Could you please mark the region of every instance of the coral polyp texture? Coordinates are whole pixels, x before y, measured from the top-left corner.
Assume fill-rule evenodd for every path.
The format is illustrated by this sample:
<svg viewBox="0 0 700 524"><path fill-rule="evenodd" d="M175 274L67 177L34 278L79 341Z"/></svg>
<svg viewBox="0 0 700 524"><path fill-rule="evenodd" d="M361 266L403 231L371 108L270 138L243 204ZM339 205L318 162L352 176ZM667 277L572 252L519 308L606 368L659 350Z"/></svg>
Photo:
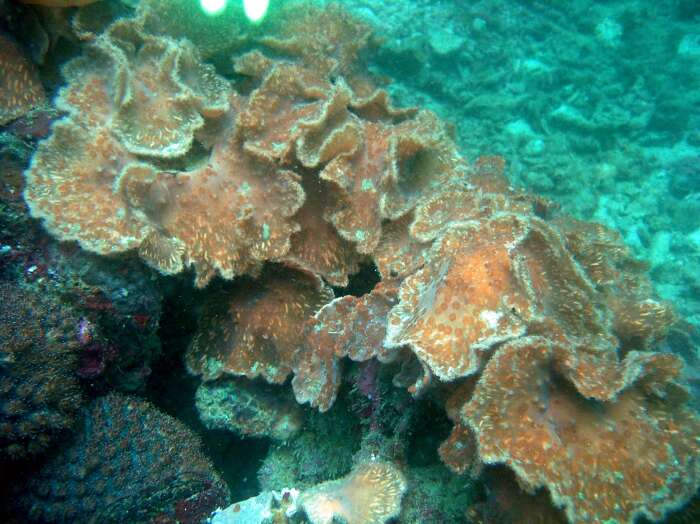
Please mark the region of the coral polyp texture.
<svg viewBox="0 0 700 524"><path fill-rule="evenodd" d="M286 441L300 430L302 423L301 409L290 396L285 398L284 392L275 387L250 381L244 378L229 378L221 380L205 382L200 385L196 393L195 403L201 420L209 429L222 429L232 431L242 436L269 437L276 440Z"/></svg>
<svg viewBox="0 0 700 524"><path fill-rule="evenodd" d="M379 284L372 292L361 297L347 296L337 298L323 306L315 315L306 322L303 337L294 355L292 384L297 401L301 403L307 402L321 411L328 411L336 398L341 379L340 359L347 357L354 361L361 362L374 358L385 363L393 361L396 357L396 351L385 347L383 343L386 333L386 316L395 302L395 291Z"/></svg>
<svg viewBox="0 0 700 524"><path fill-rule="evenodd" d="M42 295L32 293L10 283L0 283L0 462L14 461L37 455L45 451L72 428L82 400L76 374L78 367L78 343L75 336L78 323L78 315L49 292Z"/></svg>
<svg viewBox="0 0 700 524"><path fill-rule="evenodd" d="M8 36L0 32L0 70L2 74L0 78L0 126L20 117L45 101L44 89L39 78L38 72L34 66L17 43Z"/></svg>
<svg viewBox="0 0 700 524"><path fill-rule="evenodd" d="M641 515L659 521L669 509L677 509L695 493L700 477L697 448L700 425L697 416L687 404L688 392L676 382L680 371L679 362L671 355L630 352L620 367L627 381L614 402L601 402L582 396L573 385L551 371L556 365L557 351L553 344L540 337L526 337L502 347L487 365L471 399L463 409L463 417L476 433L481 457L487 463L505 463L512 467L526 488L533 490L546 485L555 504L564 508L571 522L632 522Z"/></svg>
<svg viewBox="0 0 700 524"><path fill-rule="evenodd" d="M326 302L332 298L332 291L316 276L292 270L269 270L256 282L233 293L228 293L221 296L212 296L200 321L200 329L195 335L186 356L187 365L191 372L200 375L206 380L212 380L226 374L244 376L252 379L260 376L270 383L283 383L291 372L294 355L302 341L303 333L301 326Z"/></svg>
<svg viewBox="0 0 700 524"><path fill-rule="evenodd" d="M333 524L337 522L343 522L347 524L383 524L394 521L399 516L402 500L407 489L407 482L403 473L393 463L376 461L357 464L348 475L340 479L323 482L302 491L292 488L284 488L279 491L266 491L255 497L216 511L211 520L212 524L253 524L278 523Z"/></svg>
<svg viewBox="0 0 700 524"><path fill-rule="evenodd" d="M322 7L294 1L278 5L268 20L255 27L233 23L235 8L229 6L218 19L181 16L188 2L149 0L87 41L82 55L67 62L57 104L65 113L31 160L24 194L33 214L60 240L75 240L86 250L112 256L132 249L161 274L172 275L192 268L199 288L222 276L204 298L199 324L185 356L188 371L200 378L199 405L204 423L245 434L286 436L297 421L278 417L289 408L270 403L253 379L291 388L297 402L328 412L342 391L343 360L361 362L367 376L380 365L415 397L429 392L444 408L454 431L439 445L439 456L454 473L477 475L485 464L506 464L526 490L543 490L572 522L632 522L638 515L657 520L689 500L700 484L697 414L690 409L679 356L658 350L677 317L670 306L658 299L641 265L612 230L559 215L548 201L512 188L504 175L505 159L493 155L467 160L458 153L448 126L428 110L396 108L362 62L363 52L373 43L367 26L352 19L337 6ZM312 522L380 523L397 514L405 482L396 467L380 461L359 466L348 478L305 492L300 500ZM360 296L334 296L363 267L375 267L382 282ZM235 395L247 405L220 411L218 399ZM220 64L223 52L231 78L223 78L203 57Z"/></svg>
<svg viewBox="0 0 700 524"><path fill-rule="evenodd" d="M142 400L112 394L96 400L85 410L82 428L71 442L42 467L37 476L30 481L22 502L33 520L45 522L125 522L182 521L183 517L176 513L194 499L205 501L203 514L188 516L190 522L199 522L215 509L227 503L228 489L202 453L200 440L181 423Z"/></svg>
<svg viewBox="0 0 700 524"><path fill-rule="evenodd" d="M341 479L322 483L302 493L299 502L303 508L311 524L331 524L338 518L350 524L381 524L398 515L401 505L401 501L406 490L406 482L402 473L392 463L375 462L357 465L348 476Z"/></svg>

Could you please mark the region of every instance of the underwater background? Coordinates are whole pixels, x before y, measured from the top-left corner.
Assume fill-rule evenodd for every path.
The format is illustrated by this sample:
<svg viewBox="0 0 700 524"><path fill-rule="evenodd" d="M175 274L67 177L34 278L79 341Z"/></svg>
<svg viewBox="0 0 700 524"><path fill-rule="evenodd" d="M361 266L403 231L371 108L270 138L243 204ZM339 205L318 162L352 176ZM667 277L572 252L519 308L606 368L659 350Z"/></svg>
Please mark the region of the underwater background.
<svg viewBox="0 0 700 524"><path fill-rule="evenodd" d="M688 0L592 2L415 0L271 1L266 12L233 0L0 0L0 522L303 523L700 523L700 358L700 3Z"/></svg>

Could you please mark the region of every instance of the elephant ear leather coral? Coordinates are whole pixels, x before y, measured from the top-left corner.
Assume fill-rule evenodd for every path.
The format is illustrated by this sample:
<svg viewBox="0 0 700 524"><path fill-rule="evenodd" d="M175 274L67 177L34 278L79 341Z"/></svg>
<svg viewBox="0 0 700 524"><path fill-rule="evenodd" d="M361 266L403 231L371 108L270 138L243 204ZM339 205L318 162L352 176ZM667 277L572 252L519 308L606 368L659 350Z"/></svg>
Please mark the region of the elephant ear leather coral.
<svg viewBox="0 0 700 524"><path fill-rule="evenodd" d="M270 270L257 282L237 292L220 297L212 297L200 322L200 329L192 341L186 357L189 370L207 380L215 379L225 374L245 376L251 379L260 376L270 383L283 383L292 370L293 357L302 340L303 333L300 327L307 320L324 304L332 298L332 292L317 276L289 270Z"/></svg>
<svg viewBox="0 0 700 524"><path fill-rule="evenodd" d="M621 364L620 371L627 379L617 399L612 402L600 402L583 397L566 380L551 371L556 356L555 345L540 337L527 337L502 346L487 365L471 398L462 411L463 420L476 432L481 459L488 463L505 463L514 469L522 484L532 491L542 486L547 487L555 504L564 508L570 522L632 522L639 515L658 521L669 510L678 508L693 495L700 481L697 444L700 422L687 404L688 392L676 383L680 369L678 359L671 355L631 352Z"/></svg>
<svg viewBox="0 0 700 524"><path fill-rule="evenodd" d="M352 63L366 39L351 40L347 37L367 32L333 10L319 13L330 20L328 30L312 37L291 36L281 27L279 35L251 40L286 57L282 60L270 58L258 49L236 58L235 69L255 86L248 96L240 96L202 60L189 42L149 34L142 18L119 19L63 69L68 82L59 95L57 105L68 113L57 125L55 135L41 145L27 173L26 197L34 216L43 218L48 229L59 238L78 240L83 248L105 254L137 248L145 261L166 275L176 273L191 265L196 268L198 285L204 286L215 273L230 278L243 273L255 274L264 261L283 261L319 273L333 283L344 285L362 255L371 253L378 246L384 221L408 213L420 200L461 169L461 161L442 124L432 113L393 109L383 91L363 89L371 84L363 81L359 95L338 73L344 71L360 72ZM321 232L330 247L321 257L315 253L304 227ZM203 146L211 149L205 163L193 164L189 154ZM331 45L337 56L322 61L316 56ZM66 141L74 144L67 162L60 149ZM162 169L160 159L172 160L177 169ZM87 158L97 158L98 169L88 169ZM308 198L314 217L301 209ZM328 195L320 199L310 193L318 189ZM95 198L82 199L86 187ZM328 225L316 225L319 214Z"/></svg>
<svg viewBox="0 0 700 524"><path fill-rule="evenodd" d="M459 172L460 166L442 123L431 113L422 110L410 119L403 115L395 116L387 106L384 116L367 121L351 116L346 117L350 121L345 125L354 125L349 151L336 156L321 170L320 177L334 185L335 200L327 216L343 238L354 243L360 253L369 254L375 250L380 242L383 222L389 219L397 219L413 209L421 198L430 194ZM343 109L350 115L356 108L350 105Z"/></svg>
<svg viewBox="0 0 700 524"><path fill-rule="evenodd" d="M383 524L399 513L402 498L407 488L404 476L392 463L370 462L356 466L348 476L341 479L322 483L302 493L300 503L307 515L311 524L331 524L340 518L349 524Z"/></svg>
<svg viewBox="0 0 700 524"><path fill-rule="evenodd" d="M323 306L304 326L304 335L294 356L292 386L298 403L309 402L311 406L316 407L321 411L327 411L335 400L340 384L341 374L340 359L346 356L357 362L363 362L373 358L385 363L394 361L397 352L384 346L383 341L386 335L386 316L395 302L395 291L380 284L371 292L362 297L346 296L337 298Z"/></svg>
<svg viewBox="0 0 700 524"><path fill-rule="evenodd" d="M376 89L368 98L359 98L341 76L333 82L319 71L320 66L309 67L301 61L272 61L257 50L241 56L235 63L237 72L260 82L237 117L237 131L242 140L245 151L269 161L280 163L300 163L306 168L319 170L319 179L326 183L331 197L323 214L343 239L353 244L360 254L370 254L377 248L381 235L383 221L400 217L415 207L420 198L431 193L452 177L457 176L464 166L447 134L444 124L428 111L399 110L390 106L385 92Z"/></svg>
<svg viewBox="0 0 700 524"><path fill-rule="evenodd" d="M201 106L200 97L171 71L172 81L163 84L157 75L162 68L173 69L183 53L195 52L190 47L177 47L174 41L143 36L134 21L116 22L110 33L100 37L97 42L89 44L85 53L67 64L63 70L68 82L58 95L57 106L68 113L54 128L52 136L40 146L26 175L28 181L25 196L34 216L43 218L48 229L58 238L78 240L84 248L103 254L118 252L137 247L153 228L144 212L130 207L119 191L119 180L125 167L134 160L136 154L153 154L164 157L172 156L191 143L193 131L204 123L196 109ZM140 119L145 113L154 113L159 121L167 120L174 133L166 133L159 125L136 129L132 121L137 115ZM142 95L147 85L154 90L148 99ZM159 105L154 107L151 102L158 99Z"/></svg>
<svg viewBox="0 0 700 524"><path fill-rule="evenodd" d="M227 277L257 269L262 261L279 257L289 249L289 236L299 228L287 219L299 209L304 197L294 174L263 163L240 150L231 115L206 165L176 174L155 167L156 158L178 157L189 151L195 132L204 125L205 118L223 118L229 109L230 92L225 81L216 75L211 67L200 62L192 45L145 34L136 19L115 22L82 56L69 63L64 70L69 82L60 92L57 104L69 114L55 126L53 135L41 145L27 173L26 199L34 216L43 218L48 229L58 238L78 240L83 248L105 255L139 247L147 262L168 275L180 271L187 265L194 265L203 286L216 271Z"/></svg>
<svg viewBox="0 0 700 524"><path fill-rule="evenodd" d="M237 117L238 130L247 151L270 161L285 161L291 158L296 139L301 136L306 121L317 120L326 109L327 100L334 96L332 86L328 80L313 70L291 62L272 60L259 52L255 51L238 58L235 62L236 73L260 80L259 84L253 92Z"/></svg>
<svg viewBox="0 0 700 524"><path fill-rule="evenodd" d="M649 299L652 292L651 283L645 274L647 267L645 263L635 260L627 247L623 244L619 234L599 224L581 222L568 217L561 217L556 221L565 238L567 247L574 255L586 272L592 282L606 296L614 315L614 332L625 350L633 349L648 350L665 338L671 325L676 322L676 316L670 305Z"/></svg>
<svg viewBox="0 0 700 524"><path fill-rule="evenodd" d="M534 308L525 285L517 280L507 245L517 244L527 232L527 223L513 215L505 215L482 223L468 222L452 228L439 239L427 256L429 264L402 282L399 295L400 302L390 313L386 344L394 348L408 344L417 356L428 365L434 374L445 381L475 374L482 366L483 353L495 344L524 334L528 320L534 315Z"/></svg>
<svg viewBox="0 0 700 524"><path fill-rule="evenodd" d="M234 282L211 295L186 358L190 371L208 381L230 374L282 384L291 376L296 399L325 411L333 404L340 384L343 358L402 364L394 383L407 385L415 396L435 385L452 393L446 409L455 429L439 450L444 462L457 472L477 472L481 463L505 462L529 489L545 487L572 522L613 519L630 523L638 514L657 519L689 498L698 486L698 417L688 409L676 357L652 352L675 318L669 306L657 301L643 270L613 233L603 227L551 216L552 205L508 187L500 157L482 157L470 165L459 155L445 124L429 111L396 109L361 66L359 55L369 42L367 28L344 15L338 7L318 8L291 1L259 29L229 35L225 48L240 51L233 59L236 76L231 83L216 74L178 30L196 40L205 35L188 33L181 25L163 23L163 34L154 34L154 5L162 5L166 18L186 3L148 0L137 11L136 18L117 20L63 68L67 81L56 102L66 114L38 150L27 173L26 198L33 212L59 240L77 240L83 248L106 255L136 249L144 260L163 274L175 274L192 265L200 288L217 275L230 280L243 274L255 280ZM346 512L336 495L355 480L318 493L316 521L327 522L336 515L359 522L382 522L395 512L356 516ZM334 297L328 285L345 286L362 262L374 262L383 279L381 286L361 297ZM618 454L620 434L629 437L629 458ZM358 501L375 500L364 492Z"/></svg>
<svg viewBox="0 0 700 524"><path fill-rule="evenodd" d="M304 175L301 182L306 194L303 206L294 216L295 222L299 224L300 230L291 235L289 252L281 258L280 262L317 274L325 279L329 284L343 287L348 285L350 275L356 273L363 258L357 251L353 244L342 238L332 224L319 218L324 216L330 207L333 197L314 173Z"/></svg>
<svg viewBox="0 0 700 524"><path fill-rule="evenodd" d="M123 171L120 183L123 194L130 207L152 220L151 237L157 246L165 242L183 255L176 263L167 262L164 268L162 258L148 256L148 252L142 249L141 253L152 266L164 273L176 273L191 264L195 267L200 285L204 285L215 271L228 279L240 274L258 272L263 261L281 257L289 250L290 236L299 228L290 218L302 204L304 195L296 176L290 171L280 170L238 150L236 140L230 130L221 142L214 147L208 164L191 171L175 173L160 171L147 164L131 164ZM172 252L166 248L163 253Z"/></svg>

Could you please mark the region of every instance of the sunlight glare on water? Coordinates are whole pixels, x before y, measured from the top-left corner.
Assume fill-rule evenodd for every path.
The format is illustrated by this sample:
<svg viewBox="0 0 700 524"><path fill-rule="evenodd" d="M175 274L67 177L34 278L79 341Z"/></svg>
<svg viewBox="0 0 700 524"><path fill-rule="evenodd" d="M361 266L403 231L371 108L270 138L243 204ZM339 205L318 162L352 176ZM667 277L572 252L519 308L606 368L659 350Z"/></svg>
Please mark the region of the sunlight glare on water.
<svg viewBox="0 0 700 524"><path fill-rule="evenodd" d="M227 0L200 0L201 7L206 13L211 15L215 15L223 11L226 6Z"/></svg>
<svg viewBox="0 0 700 524"><path fill-rule="evenodd" d="M257 22L261 21L264 17L267 11L269 4L269 0L243 0L244 9L246 15L251 22Z"/></svg>

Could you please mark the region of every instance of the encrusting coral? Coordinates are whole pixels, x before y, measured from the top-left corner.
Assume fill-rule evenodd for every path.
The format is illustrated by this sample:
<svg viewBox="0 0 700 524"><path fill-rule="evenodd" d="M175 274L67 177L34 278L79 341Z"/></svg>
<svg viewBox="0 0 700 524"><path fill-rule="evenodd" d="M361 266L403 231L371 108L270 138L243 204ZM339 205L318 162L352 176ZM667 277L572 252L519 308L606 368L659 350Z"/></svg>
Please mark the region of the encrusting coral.
<svg viewBox="0 0 700 524"><path fill-rule="evenodd" d="M82 397L76 374L78 367L78 343L76 339L77 313L52 293L37 294L24 290L17 285L2 282L0 286L0 463L28 458L44 452L71 429L82 402Z"/></svg>
<svg viewBox="0 0 700 524"><path fill-rule="evenodd" d="M265 384L261 384L242 378L227 378L222 380L203 382L196 391L195 403L200 419L207 428L229 430L243 436L266 437L282 441L286 441L300 430L302 423L301 410L287 390L287 396L276 387Z"/></svg>
<svg viewBox="0 0 700 524"><path fill-rule="evenodd" d="M367 27L343 14L341 9L288 1L260 29L238 32L221 45L233 54L233 81L220 77L183 35L198 40L202 31L164 23L159 34L153 32L153 1L143 3L134 17L117 20L63 68L67 83L57 101L66 114L39 148L28 171L25 197L34 213L58 239L78 241L83 248L105 255L136 249L148 264L167 275L194 267L197 285L203 287L215 276L245 278L211 292L186 358L189 370L207 382L231 375L282 384L291 376L296 399L325 411L334 403L340 385L342 360L393 362L400 370L394 381L418 395L438 385L449 393L445 409L455 429L440 447L440 456L455 472L477 474L483 464L506 463L526 490L546 487L555 505L563 508L570 522L601 521L631 522L640 514L657 520L689 499L700 484L697 415L689 409L678 356L655 352L676 317L669 306L657 300L642 267L610 229L558 216L548 202L509 187L501 157L481 157L469 163L458 154L446 125L428 111L394 108L359 60L370 40ZM347 507L325 489L301 500L313 522L328 522L336 515L361 524L380 522L394 514L405 483L397 473L386 489L396 497L363 508L380 515L345 515ZM366 295L334 298L330 285L344 286L362 262L374 262L383 282ZM375 478L376 463L357 471L343 486L355 486L353 478Z"/></svg>
<svg viewBox="0 0 700 524"><path fill-rule="evenodd" d="M111 394L94 401L85 412L82 427L75 439L43 466L36 477L32 478L19 503L25 507L33 520L44 522L152 522L160 517L166 522L184 521L199 522L215 509L227 503L228 489L201 451L201 442L186 426L142 400ZM198 507L200 514L180 514Z"/></svg>

